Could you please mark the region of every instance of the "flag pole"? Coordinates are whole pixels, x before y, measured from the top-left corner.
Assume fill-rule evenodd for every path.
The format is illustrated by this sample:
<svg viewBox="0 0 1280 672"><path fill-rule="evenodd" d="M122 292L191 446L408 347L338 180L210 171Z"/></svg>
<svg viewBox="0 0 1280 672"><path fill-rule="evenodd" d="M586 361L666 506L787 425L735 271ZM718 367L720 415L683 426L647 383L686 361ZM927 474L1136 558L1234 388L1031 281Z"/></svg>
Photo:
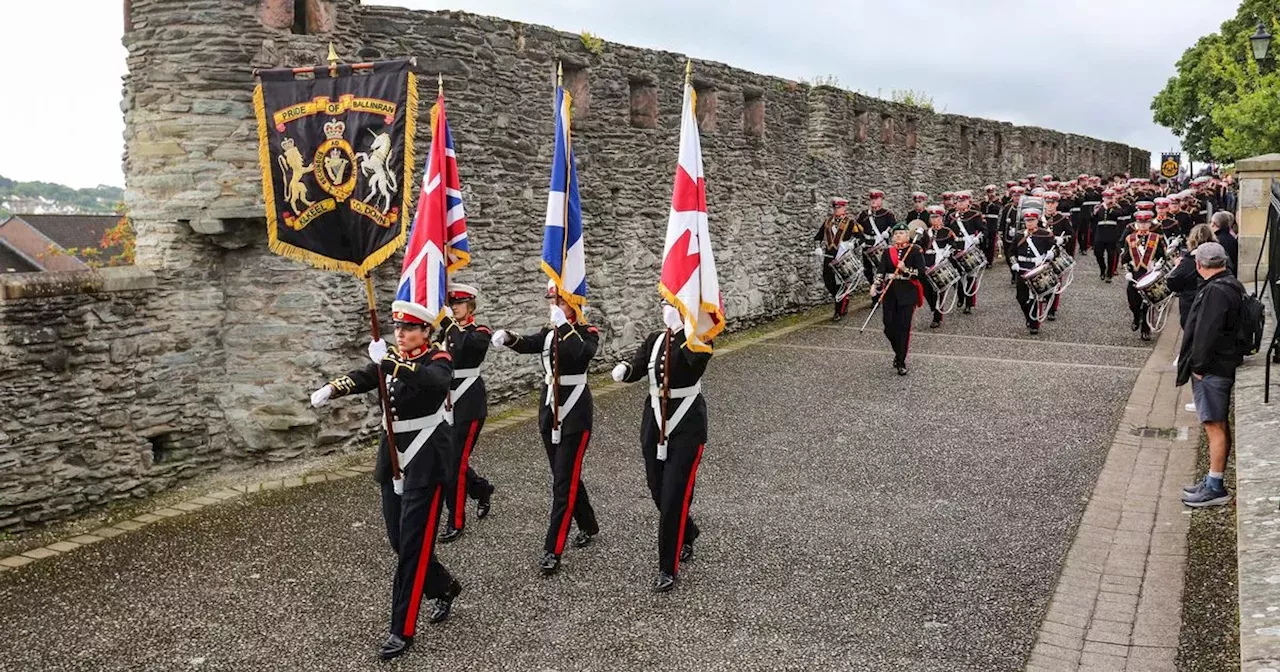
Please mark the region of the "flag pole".
<svg viewBox="0 0 1280 672"><path fill-rule="evenodd" d="M379 366L376 375L378 382L379 395L383 411L383 417L386 433L392 477L396 479L401 479L401 472L392 421L393 414L390 404L386 381L386 377ZM372 276L367 273L364 277L373 341L381 338L379 323L376 308L376 301Z"/></svg>
<svg viewBox="0 0 1280 672"><path fill-rule="evenodd" d="M439 341L439 345L442 351L448 352L448 347L447 330L441 329ZM446 390L445 408L446 412L452 412L453 408L452 399L452 386ZM437 77L438 89L438 99L442 104L443 96L443 82L442 73L438 73ZM451 274L446 271L445 277L444 296L444 305L448 307L448 287ZM448 253L448 237L446 232L445 264L447 269L449 264Z"/></svg>
<svg viewBox="0 0 1280 672"><path fill-rule="evenodd" d="M555 335L553 340L554 348L551 397L550 399L553 410L552 443L558 445L560 434L559 396L560 382L560 336L558 332L558 326L553 324L552 328ZM569 191L571 187L570 182L571 175L566 171L564 214L560 273L561 283L563 283L565 259L567 255L567 242L568 228L567 224ZM557 81L556 98L559 99L563 85L563 62L557 61ZM568 119L564 119L566 126L566 160L571 162L571 147L568 143ZM557 299L561 288L557 287ZM557 115L563 110L557 108Z"/></svg>

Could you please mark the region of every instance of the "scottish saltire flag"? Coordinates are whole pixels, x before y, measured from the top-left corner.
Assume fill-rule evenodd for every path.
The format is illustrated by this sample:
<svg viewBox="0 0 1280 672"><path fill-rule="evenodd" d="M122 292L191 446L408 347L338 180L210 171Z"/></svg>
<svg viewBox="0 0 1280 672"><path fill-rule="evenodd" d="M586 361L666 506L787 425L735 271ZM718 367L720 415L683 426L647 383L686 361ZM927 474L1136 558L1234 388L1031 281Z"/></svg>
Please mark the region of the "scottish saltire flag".
<svg viewBox="0 0 1280 672"><path fill-rule="evenodd" d="M433 318L433 325L439 325L446 299L448 274L468 264L470 260L468 237L455 152L445 113L444 98L441 92L431 114L432 139L428 160L406 249L396 300L412 302L423 306Z"/></svg>
<svg viewBox="0 0 1280 672"><path fill-rule="evenodd" d="M587 286L580 198L572 151L570 114L571 108L571 97L562 86L557 86L555 116L555 144L545 223L541 267L555 284L561 297L581 311L586 302Z"/></svg>
<svg viewBox="0 0 1280 672"><path fill-rule="evenodd" d="M706 189L697 123L695 116L696 94L691 84L686 81L684 94L678 160L665 244L659 291L663 298L679 309L684 319L687 346L692 350L709 353L712 348L708 343L724 329L724 311L713 254L707 216Z"/></svg>

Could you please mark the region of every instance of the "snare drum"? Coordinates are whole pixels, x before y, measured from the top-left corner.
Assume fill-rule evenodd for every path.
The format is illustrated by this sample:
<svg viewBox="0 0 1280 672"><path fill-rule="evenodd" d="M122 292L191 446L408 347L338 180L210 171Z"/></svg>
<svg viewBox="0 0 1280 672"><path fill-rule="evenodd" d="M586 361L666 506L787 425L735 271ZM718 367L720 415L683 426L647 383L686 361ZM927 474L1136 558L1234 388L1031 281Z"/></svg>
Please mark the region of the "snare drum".
<svg viewBox="0 0 1280 672"><path fill-rule="evenodd" d="M1024 273L1022 277L1027 284L1032 294L1041 295L1052 293L1058 285L1059 275L1055 272L1051 263L1045 262Z"/></svg>
<svg viewBox="0 0 1280 672"><path fill-rule="evenodd" d="M959 269L947 259L944 259L928 270L926 274L928 279L931 283L937 292L941 292L961 279L961 273Z"/></svg>
<svg viewBox="0 0 1280 672"><path fill-rule="evenodd" d="M841 282L847 282L862 271L859 251L855 248L851 247L841 252L835 259L830 262L832 269Z"/></svg>
<svg viewBox="0 0 1280 672"><path fill-rule="evenodd" d="M1148 272L1135 282L1135 290L1151 305L1157 305L1171 296L1171 292L1167 285L1166 276L1166 270L1158 269Z"/></svg>
<svg viewBox="0 0 1280 672"><path fill-rule="evenodd" d="M864 255L873 269L878 269L882 259L888 248L888 244L881 244L872 247L864 251Z"/></svg>
<svg viewBox="0 0 1280 672"><path fill-rule="evenodd" d="M1065 249L1058 245L1054 257L1050 262L1050 264L1057 275L1062 276L1076 263L1073 257L1067 253Z"/></svg>
<svg viewBox="0 0 1280 672"><path fill-rule="evenodd" d="M981 271L985 266L987 262L985 255L979 245L974 245L963 251L956 253L953 257L955 263L965 275L972 275Z"/></svg>

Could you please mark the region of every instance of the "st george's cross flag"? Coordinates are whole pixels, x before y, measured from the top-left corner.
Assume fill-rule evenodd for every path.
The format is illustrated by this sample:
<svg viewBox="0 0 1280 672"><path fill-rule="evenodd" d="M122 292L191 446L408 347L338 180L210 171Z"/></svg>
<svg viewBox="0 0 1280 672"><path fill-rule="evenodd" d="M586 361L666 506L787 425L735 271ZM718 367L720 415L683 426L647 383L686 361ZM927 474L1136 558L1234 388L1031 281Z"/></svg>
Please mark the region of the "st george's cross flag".
<svg viewBox="0 0 1280 672"><path fill-rule="evenodd" d="M400 310L396 306L408 306L410 314L414 314L413 304L425 308L426 315L415 315L437 326L442 318L447 296L448 274L470 263L470 250L454 145L446 118L443 93L441 91L431 114L432 139L427 167L419 195L416 212L409 236L399 285L393 310Z"/></svg>
<svg viewBox="0 0 1280 672"><path fill-rule="evenodd" d="M686 81L684 93L679 150L671 208L665 242L659 292L663 298L679 310L684 320L687 346L693 351L709 352L713 349L709 343L724 329L724 309L717 276L708 224L705 181L697 123L695 116L696 94L691 83Z"/></svg>
<svg viewBox="0 0 1280 672"><path fill-rule="evenodd" d="M554 150L545 222L541 266L554 284L560 297L573 306L581 316L586 303L587 285L581 209L576 171L573 159L571 132L571 96L558 84L556 93Z"/></svg>

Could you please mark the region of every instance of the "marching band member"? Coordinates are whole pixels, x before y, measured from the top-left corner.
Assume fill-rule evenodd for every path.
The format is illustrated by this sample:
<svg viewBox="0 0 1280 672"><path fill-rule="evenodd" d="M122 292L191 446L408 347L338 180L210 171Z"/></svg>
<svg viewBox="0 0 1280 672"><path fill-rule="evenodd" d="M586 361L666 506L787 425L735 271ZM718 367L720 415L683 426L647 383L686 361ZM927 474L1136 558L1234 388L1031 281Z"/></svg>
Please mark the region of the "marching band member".
<svg viewBox="0 0 1280 672"><path fill-rule="evenodd" d="M1040 227L1041 212L1029 208L1023 213L1025 232L1021 234L1015 248L1015 257L1013 263L1013 271L1018 274L1016 293L1030 334L1038 334L1041 323L1032 316L1037 306L1037 298L1032 295L1030 288L1022 274L1035 268L1052 257L1055 242L1052 233Z"/></svg>
<svg viewBox="0 0 1280 672"><path fill-rule="evenodd" d="M1017 242L1023 227L1020 205L1025 189L1022 185L1010 188L1010 200L1001 211L1000 223L1005 259L1010 268L1011 276L1011 284L1016 284L1018 273L1013 270L1013 262L1015 255Z"/></svg>
<svg viewBox="0 0 1280 672"><path fill-rule="evenodd" d="M1100 270L1100 278L1109 284L1115 274L1119 259L1119 251L1120 233L1131 217L1128 210L1120 202L1114 189L1103 190L1103 202L1096 212L1093 238L1095 257Z"/></svg>
<svg viewBox="0 0 1280 672"><path fill-rule="evenodd" d="M475 287L459 283L450 283L446 298L453 315L442 321L443 338L454 365L450 402L451 410L452 453L448 472L453 478L447 485L444 500L448 513L445 531L439 536L442 542L449 543L460 537L465 529L465 506L467 497L478 501L477 517L483 519L489 514L494 487L471 467L470 460L487 416L487 398L484 380L478 372L491 344L492 330L475 322L475 314L478 291Z"/></svg>
<svg viewBox="0 0 1280 672"><path fill-rule="evenodd" d="M663 316L666 329L650 333L630 361L617 364L611 373L615 381L629 383L648 378L650 392L642 412L640 439L649 490L659 513L658 545L659 571L651 589L655 592L667 592L676 585L680 563L693 557L693 544L701 532L689 514L696 473L707 439L708 416L700 381L713 353L695 351L688 347L683 317L678 309L664 302Z"/></svg>
<svg viewBox="0 0 1280 672"><path fill-rule="evenodd" d="M915 309L924 304L924 292L921 279L927 271L921 249L910 242L910 229L904 224L896 224L892 229L893 243L882 258L877 277L871 288L873 299L878 296L883 308L884 332L895 353L894 366L901 377L907 375L907 359L912 321Z"/></svg>
<svg viewBox="0 0 1280 672"><path fill-rule="evenodd" d="M918 220L927 226L929 219L929 213L926 208L926 203L929 197L923 192L917 191L912 193L913 209L908 212L906 217L904 223L909 224L914 221Z"/></svg>
<svg viewBox="0 0 1280 672"><path fill-rule="evenodd" d="M1170 211L1178 222L1180 234L1185 238L1189 236L1190 232L1194 227L1193 219L1190 213L1190 208L1185 200L1186 196L1184 192L1178 192L1170 196Z"/></svg>
<svg viewBox="0 0 1280 672"><path fill-rule="evenodd" d="M837 277L832 263L838 255L844 243L852 240L863 233L861 226L847 216L847 199L840 197L833 197L831 203L833 212L823 221L814 238L820 244L816 251L822 258L822 276L825 287L834 299L839 293L841 286L841 279ZM838 321L847 313L848 297L834 302L834 310L833 321Z"/></svg>
<svg viewBox="0 0 1280 672"><path fill-rule="evenodd" d="M398 557L392 589L392 615L389 635L379 652L384 661L407 653L413 642L422 598L435 599L432 622L446 619L453 601L463 588L436 558L434 543L452 441L445 415L446 396L454 376L450 354L429 341L432 319L425 307L409 301L394 301L393 314L397 347L391 350L382 339L372 341L367 349L371 363L334 380L312 394L311 405L319 407L334 398L365 393L378 387L379 378L385 376L401 476L394 479L384 426L374 478L381 486L382 511L390 545Z"/></svg>
<svg viewBox="0 0 1280 672"><path fill-rule="evenodd" d="M1089 250L1092 245L1092 240L1094 216L1102 200L1102 192L1099 186L1100 179L1083 173L1080 178L1083 189L1081 196L1082 201L1081 216L1077 224L1077 232L1078 250L1083 253Z"/></svg>
<svg viewBox="0 0 1280 672"><path fill-rule="evenodd" d="M945 212L946 219L949 223L955 208L955 192L948 191L941 194L941 199Z"/></svg>
<svg viewBox="0 0 1280 672"><path fill-rule="evenodd" d="M599 525L580 475L593 424L593 402L586 375L588 367L598 348L599 334L595 327L587 325L575 306L559 295L554 281L549 281L546 296L549 302L550 324L532 334L522 335L501 328L493 334L493 343L523 354L540 354L544 373L544 386L540 401L539 427L552 473L552 506L540 569L546 576L555 573L559 568L571 521L577 521L578 532L574 539L574 547L585 548L599 532Z"/></svg>
<svg viewBox="0 0 1280 672"><path fill-rule="evenodd" d="M869 249L877 246L890 244L890 232L896 221L893 213L883 207L884 192L879 189L871 189L869 193L869 209L859 214L856 221L858 226L862 229L865 247ZM875 271L870 261L864 257L864 272L868 281L872 281Z"/></svg>
<svg viewBox="0 0 1280 672"><path fill-rule="evenodd" d="M1006 194L1001 199L1001 205L1004 206L1008 205L1013 198L1013 190L1020 185L1016 180L1010 180L1005 182L1006 190Z"/></svg>
<svg viewBox="0 0 1280 672"><path fill-rule="evenodd" d="M971 209L972 195L970 191L961 191L956 194L956 208L952 213L949 226L961 242L960 250L966 250L970 247L981 244L985 223L983 215ZM976 292L974 296L962 296L964 314L970 314L976 305Z"/></svg>
<svg viewBox="0 0 1280 672"><path fill-rule="evenodd" d="M957 249L958 244L954 232L942 224L946 209L940 205L931 205L928 210L930 216L929 226L921 243L927 269L932 269L940 263L948 263L951 256ZM926 300L933 313L933 318L929 328L937 328L942 324L943 316L939 308L940 297L933 284L927 280L921 283Z"/></svg>
<svg viewBox="0 0 1280 672"><path fill-rule="evenodd" d="M999 221L1003 205L997 197L997 187L993 184L989 184L984 187L986 199L982 204L981 209L985 223L982 242L984 252L987 258L988 266L994 264L1000 228Z"/></svg>
<svg viewBox="0 0 1280 672"><path fill-rule="evenodd" d="M1166 253L1165 242L1162 236L1149 230L1154 214L1147 210L1140 210L1135 215L1135 232L1126 237L1122 257L1127 269L1126 275L1128 303L1133 314L1132 330L1137 331L1141 329L1141 340L1151 340L1150 327L1145 319L1146 303L1136 288L1136 283L1142 276L1164 262Z"/></svg>
<svg viewBox="0 0 1280 672"><path fill-rule="evenodd" d="M1044 195L1045 203L1045 211L1041 228L1048 229L1054 237L1058 246L1070 256L1074 256L1076 252L1076 243L1074 225L1070 217L1059 211L1060 198L1057 192L1049 192ZM1056 293L1049 309L1047 317L1048 321L1055 321L1060 303L1061 295Z"/></svg>
<svg viewBox="0 0 1280 672"><path fill-rule="evenodd" d="M1181 236L1181 226L1173 209L1173 201L1167 197L1156 197L1155 202L1156 212L1153 224L1154 230L1166 238L1166 243L1170 242L1173 238Z"/></svg>

